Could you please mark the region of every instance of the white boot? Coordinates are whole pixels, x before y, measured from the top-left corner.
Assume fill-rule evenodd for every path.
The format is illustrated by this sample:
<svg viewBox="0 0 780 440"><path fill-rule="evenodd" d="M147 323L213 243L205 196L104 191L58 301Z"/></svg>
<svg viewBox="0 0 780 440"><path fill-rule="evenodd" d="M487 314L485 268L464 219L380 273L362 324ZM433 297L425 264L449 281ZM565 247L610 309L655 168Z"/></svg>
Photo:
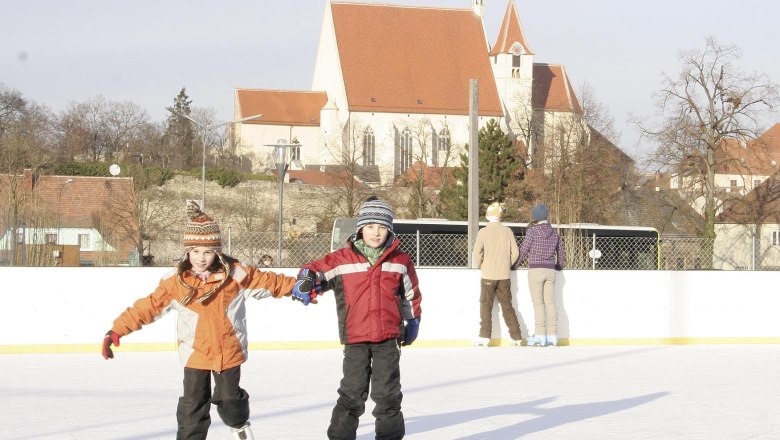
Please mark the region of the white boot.
<svg viewBox="0 0 780 440"><path fill-rule="evenodd" d="M556 335L547 335L546 344L546 346L557 346L558 342L558 339Z"/></svg>
<svg viewBox="0 0 780 440"><path fill-rule="evenodd" d="M488 347L490 340L490 338L477 337L473 342L473 345L476 346L484 347Z"/></svg>
<svg viewBox="0 0 780 440"><path fill-rule="evenodd" d="M250 423L248 421L245 425L240 428L231 428L231 431L235 440L254 440L254 437L250 427Z"/></svg>

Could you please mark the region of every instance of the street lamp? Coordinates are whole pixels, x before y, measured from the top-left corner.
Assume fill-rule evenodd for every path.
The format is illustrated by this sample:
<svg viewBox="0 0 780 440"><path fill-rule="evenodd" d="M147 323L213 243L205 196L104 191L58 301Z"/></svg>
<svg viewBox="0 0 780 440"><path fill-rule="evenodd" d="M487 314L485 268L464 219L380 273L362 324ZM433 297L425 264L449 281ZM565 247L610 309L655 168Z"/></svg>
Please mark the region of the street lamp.
<svg viewBox="0 0 780 440"><path fill-rule="evenodd" d="M295 143L287 143L287 139L280 139L274 144L265 144L265 146L272 147L274 148L274 157L279 177L278 218L278 243L277 256L278 266L282 268L282 242L283 222L282 218L283 206L283 187L286 172L288 167L287 154L287 147L299 147L302 145Z"/></svg>
<svg viewBox="0 0 780 440"><path fill-rule="evenodd" d="M201 210L205 212L205 191L206 179L205 175L206 165L206 146L208 134L223 126L225 126L236 123L239 123L254 119L261 118L264 114L258 114L218 124L209 125L205 125L191 117L190 115L183 113L171 107L166 107L166 110L177 116L188 120L197 128L200 134L202 143L202 174L201 178L202 182L201 206Z"/></svg>
<svg viewBox="0 0 780 440"><path fill-rule="evenodd" d="M63 191L67 184L73 182L73 179L67 179L61 186L59 193L58 203L57 218L57 225L58 227L57 232L56 243L54 244L60 245L61 225L61 203L62 195Z"/></svg>

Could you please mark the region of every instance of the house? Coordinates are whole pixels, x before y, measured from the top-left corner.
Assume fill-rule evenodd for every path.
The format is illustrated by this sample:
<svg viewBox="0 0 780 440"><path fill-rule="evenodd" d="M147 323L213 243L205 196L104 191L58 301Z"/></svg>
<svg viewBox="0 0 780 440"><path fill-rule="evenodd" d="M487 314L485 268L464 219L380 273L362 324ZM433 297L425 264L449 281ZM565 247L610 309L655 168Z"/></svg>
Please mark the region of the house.
<svg viewBox="0 0 780 440"><path fill-rule="evenodd" d="M778 165L780 161L780 123L776 123L764 133L754 140L746 141L739 141L735 139L725 139L723 145L716 153L715 161L716 165L714 180L716 191L717 203L721 206L720 213L730 199L739 198L751 192L778 171ZM683 163L681 171L672 174L670 178L670 188L696 195L702 193L700 175L704 172L694 163ZM696 197L686 197L693 200L693 207L703 213L704 198L700 195Z"/></svg>
<svg viewBox="0 0 780 440"><path fill-rule="evenodd" d="M761 183L743 198L734 198L727 201L722 212L716 218L715 231L717 235L715 242L714 267L720 269L764 270L771 269L780 270L780 173L774 173Z"/></svg>
<svg viewBox="0 0 780 440"><path fill-rule="evenodd" d="M135 218L135 197L132 178L120 177L102 177L35 175L29 168L20 175L1 175L0 196L3 201L3 211L0 220L0 260L2 264L43 266L50 265L74 266L83 265L130 264L138 260L137 254L138 230Z"/></svg>
<svg viewBox="0 0 780 440"><path fill-rule="evenodd" d="M272 150L266 146L282 139L302 145L292 149L293 168L320 169L351 163L359 166L357 174L361 180L373 186L391 185L416 164L433 168L457 166L469 140L470 80L477 80L478 122L480 128L494 118L516 144L534 158L534 166L544 168L546 159L535 148L543 143L553 144L559 124L571 124L587 133L587 127L578 122L577 114L581 109L564 67L558 64L533 63L535 54L526 40L514 0L508 0L503 20L494 45L487 41L483 20L484 0L472 0L470 8L441 8L327 1L320 37L311 91L294 91L236 88L234 99L235 119L262 113L263 118L237 124L236 135L245 153L255 158L255 171L273 169Z"/></svg>

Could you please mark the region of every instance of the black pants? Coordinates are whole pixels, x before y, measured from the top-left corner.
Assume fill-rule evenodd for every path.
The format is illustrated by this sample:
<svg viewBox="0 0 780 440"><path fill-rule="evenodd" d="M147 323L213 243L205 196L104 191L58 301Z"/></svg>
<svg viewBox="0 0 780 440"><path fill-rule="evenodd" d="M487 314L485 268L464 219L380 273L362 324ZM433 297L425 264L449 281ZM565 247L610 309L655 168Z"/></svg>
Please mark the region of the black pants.
<svg viewBox="0 0 780 440"><path fill-rule="evenodd" d="M338 391L339 397L333 410L330 425L327 432L329 440L355 440L360 417L364 412L370 384L371 391L370 395L375 404L373 414L375 418L375 432L377 440L401 440L405 434L405 426L401 408L402 396L400 380L400 348L397 340L392 339L379 343L369 343L349 344L344 347L343 376Z"/></svg>
<svg viewBox="0 0 780 440"><path fill-rule="evenodd" d="M210 403L216 405L220 417L227 426L239 428L247 423L249 416L249 394L239 386L241 373L239 366L220 372L188 368L184 367L183 394L179 400L177 411L177 419L178 425L177 440L197 440L206 439L211 420L210 415ZM211 388L211 379L212 374L214 379L214 391L212 397Z"/></svg>

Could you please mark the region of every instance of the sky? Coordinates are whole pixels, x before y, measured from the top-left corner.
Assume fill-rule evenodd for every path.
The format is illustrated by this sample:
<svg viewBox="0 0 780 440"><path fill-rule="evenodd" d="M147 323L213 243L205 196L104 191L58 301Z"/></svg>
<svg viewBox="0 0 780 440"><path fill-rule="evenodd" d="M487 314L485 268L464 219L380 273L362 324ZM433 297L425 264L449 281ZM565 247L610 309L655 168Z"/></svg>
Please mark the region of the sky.
<svg viewBox="0 0 780 440"><path fill-rule="evenodd" d="M185 86L194 106L215 109L218 121L232 121L234 88L310 90L326 0L220 0L137 0L132 2L113 0L0 0L0 83L22 93L23 97L60 112L74 102L84 102L99 96L111 101L131 101L145 109L153 120L162 121L179 90ZM632 117L651 117L656 111L653 93L662 87L662 74L676 76L680 70L679 52L704 48L707 36L714 36L720 44L733 44L742 50L741 67L746 72L763 72L774 82L780 83L780 59L777 55L777 18L780 14L780 3L775 0L684 0L629 1L623 0L514 0L535 62L563 64L577 90L587 84L614 119L622 138L615 140L622 149L636 158L648 148L628 120ZM508 0L485 0L485 26L490 45L494 43ZM395 0L374 2L420 6L470 8L472 0ZM780 119L779 115L767 115L767 127Z"/></svg>
<svg viewBox="0 0 780 440"><path fill-rule="evenodd" d="M686 440L736 439L773 440L780 438L780 398L777 373L780 351L772 344L702 345L518 347L404 348L400 360L406 440L580 440L643 439ZM124 344L114 349L114 360L103 360L96 342L94 353L0 354L0 415L0 438L7 440L146 440L175 438L177 398L181 395L182 370L176 352L130 352ZM250 420L255 438L273 440L307 440L324 438L341 376L342 350L336 348L319 350L251 350L248 361L241 366L241 385L250 394ZM374 440L372 403L369 398L357 432L357 440ZM212 405L209 440L233 439Z"/></svg>

